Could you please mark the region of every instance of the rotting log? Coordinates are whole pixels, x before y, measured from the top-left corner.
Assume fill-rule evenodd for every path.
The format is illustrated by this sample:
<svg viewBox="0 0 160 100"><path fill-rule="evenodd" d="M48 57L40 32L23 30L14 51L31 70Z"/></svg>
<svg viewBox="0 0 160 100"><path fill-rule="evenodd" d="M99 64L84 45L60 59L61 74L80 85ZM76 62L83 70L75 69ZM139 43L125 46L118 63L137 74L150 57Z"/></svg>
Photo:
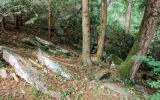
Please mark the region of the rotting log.
<svg viewBox="0 0 160 100"><path fill-rule="evenodd" d="M42 44L38 41L37 40L34 36L30 36L32 37L27 37L22 39L23 42L30 45L37 47L35 48L40 48L45 50L49 48L48 47Z"/></svg>
<svg viewBox="0 0 160 100"><path fill-rule="evenodd" d="M64 68L63 69L61 65L60 65L52 58L44 52L39 49L39 51L38 49L36 56L37 54L37 58L41 64L45 66L53 72L64 77L68 79L72 79L74 77L71 75L74 75L70 73L72 72Z"/></svg>
<svg viewBox="0 0 160 100"><path fill-rule="evenodd" d="M15 70L16 74L22 78L27 82L36 87L37 89L37 90L41 91L45 94L47 94L53 97L59 97L59 93L52 91L47 90L47 87L45 87L46 85L47 84L43 83L45 81L43 77L41 77L40 73L32 67L31 63L19 55L13 52L12 50L8 49L3 49L3 59L11 65L12 65Z"/></svg>
<svg viewBox="0 0 160 100"><path fill-rule="evenodd" d="M60 47L56 45L51 42L50 42L38 37L34 37L36 38L36 40L49 49L50 52L57 53L57 52L65 54L69 54L70 52L67 50Z"/></svg>
<svg viewBox="0 0 160 100"><path fill-rule="evenodd" d="M35 46L37 48L44 49L42 50L47 50L53 53L60 53L67 54L67 55L71 53L67 50L60 47L56 45L51 42L45 40L41 38L32 36L33 37L29 37L22 39L22 41L28 44Z"/></svg>

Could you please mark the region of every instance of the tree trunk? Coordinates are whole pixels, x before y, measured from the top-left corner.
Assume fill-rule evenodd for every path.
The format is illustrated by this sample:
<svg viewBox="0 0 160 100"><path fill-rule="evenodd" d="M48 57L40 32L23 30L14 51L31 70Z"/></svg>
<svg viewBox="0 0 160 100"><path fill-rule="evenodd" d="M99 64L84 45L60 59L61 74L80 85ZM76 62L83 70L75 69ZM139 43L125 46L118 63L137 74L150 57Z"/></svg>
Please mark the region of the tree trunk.
<svg viewBox="0 0 160 100"><path fill-rule="evenodd" d="M89 15L89 6L88 8L89 4L89 1L87 0L82 0L82 7L83 5L82 10L82 25L83 39L82 55L82 63L85 65L92 65L90 54L90 30Z"/></svg>
<svg viewBox="0 0 160 100"><path fill-rule="evenodd" d="M21 13L20 16L20 23L19 21L20 26L23 26L23 17Z"/></svg>
<svg viewBox="0 0 160 100"><path fill-rule="evenodd" d="M51 38L51 0L48 0L48 37Z"/></svg>
<svg viewBox="0 0 160 100"><path fill-rule="evenodd" d="M101 0L101 6L100 21L100 31L99 35L98 46L97 54L98 60L100 58L101 59L103 55L104 45L105 40L106 28L106 24L107 10L107 0Z"/></svg>
<svg viewBox="0 0 160 100"><path fill-rule="evenodd" d="M4 25L2 25L5 32L6 23L5 22L6 19L3 15L3 22L1 23Z"/></svg>
<svg viewBox="0 0 160 100"><path fill-rule="evenodd" d="M1 13L0 16L0 21L1 27L0 25L1 31L4 31L5 30L4 25L4 17Z"/></svg>
<svg viewBox="0 0 160 100"><path fill-rule="evenodd" d="M132 4L132 0L128 0L128 6L126 18L126 24L125 29L126 33L129 33L130 29L130 26L131 16Z"/></svg>
<svg viewBox="0 0 160 100"><path fill-rule="evenodd" d="M20 24L19 23L19 15L16 15L16 29L19 29Z"/></svg>
<svg viewBox="0 0 160 100"><path fill-rule="evenodd" d="M132 81L135 77L137 70L138 72L139 66L140 66L142 62L138 61L135 61L133 58L134 55L143 56L147 54L148 48L150 44L152 39L153 39L154 33L155 33L158 20L158 16L160 15L160 1L158 0L147 0L147 3L144 15L139 31L139 33L130 53L124 63L121 64L120 68L120 72L123 78L127 78L125 77L130 76L130 78ZM132 65L132 70L131 68Z"/></svg>

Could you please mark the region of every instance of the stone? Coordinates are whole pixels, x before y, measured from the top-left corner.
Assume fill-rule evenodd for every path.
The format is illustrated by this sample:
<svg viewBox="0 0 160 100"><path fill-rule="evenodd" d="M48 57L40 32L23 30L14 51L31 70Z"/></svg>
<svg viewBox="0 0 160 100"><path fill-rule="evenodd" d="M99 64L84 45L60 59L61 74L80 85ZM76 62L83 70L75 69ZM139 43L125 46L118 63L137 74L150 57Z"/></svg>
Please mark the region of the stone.
<svg viewBox="0 0 160 100"><path fill-rule="evenodd" d="M1 79L6 79L7 78L7 74L6 69L2 68L4 69L0 69L0 76L3 78Z"/></svg>
<svg viewBox="0 0 160 100"><path fill-rule="evenodd" d="M110 77L111 73L109 72L104 72L100 71L102 72L97 72L95 75L95 79L98 80L102 80Z"/></svg>
<svg viewBox="0 0 160 100"><path fill-rule="evenodd" d="M37 55L37 58L41 64L45 66L50 70L55 73L64 77L68 79L71 79L72 76L71 75L69 72L69 70L62 68L63 67L59 64L58 63L58 62L53 59L50 58L49 55L48 55L44 52L43 52L39 49L36 55Z"/></svg>
<svg viewBox="0 0 160 100"><path fill-rule="evenodd" d="M36 87L37 89L37 90L41 91L45 94L47 94L53 97L55 97L59 96L59 93L58 93L54 91L50 91L46 88L48 87L44 87L47 85L44 83L46 81L41 77L40 72L39 72L35 69L33 68L31 63L27 60L16 53L9 49L3 49L3 59L13 67L17 75L19 76L27 82L32 85Z"/></svg>

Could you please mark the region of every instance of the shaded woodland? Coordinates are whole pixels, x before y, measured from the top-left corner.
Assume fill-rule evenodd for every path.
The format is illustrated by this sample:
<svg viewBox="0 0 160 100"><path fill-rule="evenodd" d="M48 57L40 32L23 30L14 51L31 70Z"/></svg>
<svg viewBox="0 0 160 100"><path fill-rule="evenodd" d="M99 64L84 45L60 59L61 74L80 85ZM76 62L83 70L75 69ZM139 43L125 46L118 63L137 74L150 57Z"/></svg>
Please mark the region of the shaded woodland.
<svg viewBox="0 0 160 100"><path fill-rule="evenodd" d="M0 100L71 100L151 100L160 100L160 19L160 0L0 0Z"/></svg>

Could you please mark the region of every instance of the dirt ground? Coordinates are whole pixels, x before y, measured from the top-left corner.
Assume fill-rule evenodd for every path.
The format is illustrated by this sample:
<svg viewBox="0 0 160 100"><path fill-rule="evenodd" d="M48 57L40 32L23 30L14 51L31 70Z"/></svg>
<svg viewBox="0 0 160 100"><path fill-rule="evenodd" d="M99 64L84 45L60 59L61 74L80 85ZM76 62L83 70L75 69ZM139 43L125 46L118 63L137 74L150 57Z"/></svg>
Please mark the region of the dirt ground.
<svg viewBox="0 0 160 100"><path fill-rule="evenodd" d="M58 45L70 51L75 52L78 54L76 56L56 55L51 55L58 63L67 68L71 70L81 77L80 79L66 80L63 78L54 74L54 73L49 70L45 68L40 68L36 66L34 66L34 68L43 73L44 73L46 81L50 84L48 87L53 90L60 93L60 97L58 98L53 98L47 95L42 93L37 90L23 79L19 77L19 82L17 82L11 77L6 78L8 79L2 79L0 76L0 100L132 100L139 98L143 100L144 99L143 94L143 92L139 92L134 88L129 88L128 92L134 95L133 97L131 96L126 96L107 88L103 85L104 83L111 82L118 85L120 87L124 88L124 84L119 80L118 79L119 75L117 69L109 69L109 66L104 64L100 65L96 65L92 67L89 67L81 66L80 53L78 52L81 52L68 44L60 43L60 39L54 36L50 40L57 45ZM11 47L14 51L24 57L26 57L32 59L36 61L35 54L35 49L31 46L26 44L21 41L24 37L33 36L38 36L44 39L49 40L46 35L46 31L44 30L34 29L22 28L18 30L12 30L1 33L1 36L0 45ZM95 80L95 73L100 71L103 71L110 72L114 77L101 81L99 81ZM9 64L5 64L2 68L6 68L8 76L11 73L15 73L14 69ZM144 89L144 91L148 91L145 88Z"/></svg>

